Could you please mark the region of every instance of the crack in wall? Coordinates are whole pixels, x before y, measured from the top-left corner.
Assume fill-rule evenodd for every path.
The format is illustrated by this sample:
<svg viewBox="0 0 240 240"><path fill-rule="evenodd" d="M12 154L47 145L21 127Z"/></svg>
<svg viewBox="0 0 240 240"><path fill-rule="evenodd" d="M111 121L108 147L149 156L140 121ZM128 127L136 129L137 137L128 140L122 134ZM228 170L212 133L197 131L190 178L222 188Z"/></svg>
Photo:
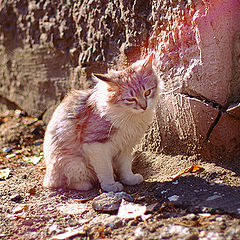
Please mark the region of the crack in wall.
<svg viewBox="0 0 240 240"><path fill-rule="evenodd" d="M211 134L213 130L218 123L221 117L222 113L223 112L219 111L217 116L210 126L206 135L206 137L204 141L204 142L208 142Z"/></svg>
<svg viewBox="0 0 240 240"><path fill-rule="evenodd" d="M211 135L211 134L218 123L222 115L222 113L226 112L226 108L225 108L221 105L204 97L199 95L195 96L189 94L185 92L180 94L191 99L196 99L218 110L218 112L217 116L212 123L211 123L206 135L205 140L202 142L208 142Z"/></svg>
<svg viewBox="0 0 240 240"><path fill-rule="evenodd" d="M226 108L222 106L222 105L210 100L203 96L199 95L192 95L186 92L184 92L180 93L180 94L186 97L198 100L212 107L221 111L222 112L226 112Z"/></svg>

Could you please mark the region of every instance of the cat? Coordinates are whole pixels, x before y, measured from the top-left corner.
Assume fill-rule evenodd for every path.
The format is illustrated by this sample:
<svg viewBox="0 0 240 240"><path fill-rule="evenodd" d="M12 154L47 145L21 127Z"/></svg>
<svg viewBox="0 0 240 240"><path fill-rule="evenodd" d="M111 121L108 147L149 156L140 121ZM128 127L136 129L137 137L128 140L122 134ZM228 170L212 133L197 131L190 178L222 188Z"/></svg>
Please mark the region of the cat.
<svg viewBox="0 0 240 240"><path fill-rule="evenodd" d="M93 89L85 90L74 90L67 95L56 109L47 127L44 139L44 156L46 167L46 172L43 183L44 187L53 188L65 188L86 191L94 187L95 183L100 183L102 190L107 192L111 191L115 192L123 190L123 184L132 185L143 183L143 179L142 175L132 173L132 151L136 144L139 143L153 117L158 95L158 79L152 67L152 63L154 58L154 54L134 63L129 67L120 71L111 70L106 74L92 74L97 83ZM119 181L115 181L116 176Z"/></svg>

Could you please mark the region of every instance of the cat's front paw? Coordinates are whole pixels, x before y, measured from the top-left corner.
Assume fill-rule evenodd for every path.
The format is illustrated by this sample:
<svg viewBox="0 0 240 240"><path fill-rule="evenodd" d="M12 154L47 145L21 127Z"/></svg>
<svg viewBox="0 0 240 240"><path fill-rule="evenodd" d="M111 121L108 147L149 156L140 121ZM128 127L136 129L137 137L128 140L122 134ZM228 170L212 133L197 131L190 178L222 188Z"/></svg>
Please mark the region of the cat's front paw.
<svg viewBox="0 0 240 240"><path fill-rule="evenodd" d="M131 175L130 175L126 177L121 179L122 182L127 185L135 185L139 184L143 182L143 176L139 174L133 174Z"/></svg>
<svg viewBox="0 0 240 240"><path fill-rule="evenodd" d="M101 186L102 190L109 192L118 192L123 190L123 186L122 184L118 182L113 182L115 183L107 184L102 183Z"/></svg>

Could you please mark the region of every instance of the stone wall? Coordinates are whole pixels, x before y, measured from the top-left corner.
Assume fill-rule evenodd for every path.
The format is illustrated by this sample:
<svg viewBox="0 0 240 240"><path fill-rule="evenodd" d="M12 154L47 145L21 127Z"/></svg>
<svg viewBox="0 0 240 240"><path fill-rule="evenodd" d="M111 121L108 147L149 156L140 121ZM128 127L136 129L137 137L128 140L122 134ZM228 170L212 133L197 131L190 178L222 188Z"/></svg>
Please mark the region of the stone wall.
<svg viewBox="0 0 240 240"><path fill-rule="evenodd" d="M156 120L143 142L142 148L156 152L175 153L200 153L208 158L221 157L232 159L239 159L240 153L240 68L239 64L240 50L240 4L238 0L165 0L161 1L153 0L133 0L129 1L119 0L110 1L106 0L86 0L82 1L64 0L53 1L43 0L0 0L0 105L2 110L9 108L21 108L30 115L43 119L47 122L56 105L71 88L78 88L85 89L92 85L91 72L106 72L108 68L127 65L152 51L156 54L154 65L157 73L164 86L160 95Z"/></svg>
<svg viewBox="0 0 240 240"><path fill-rule="evenodd" d="M139 59L148 42L151 26L147 19L151 11L150 1L125 1L121 0L109 1L97 0L91 1L55 0L57 1L35 0L28 1L20 0L16 1L6 0L0 0L0 101L2 109L9 107L17 107L22 109L32 116L41 117L48 121L50 115L55 106L71 88L87 88L91 83L91 72L105 72L109 68L118 64L128 64Z"/></svg>
<svg viewBox="0 0 240 240"><path fill-rule="evenodd" d="M239 113L240 87L239 63L240 49L240 2L236 0L234 1L215 0L213 1L196 1L186 5L183 10L178 11L178 5L170 11L170 18L165 29L160 26L155 26L155 30L150 39L151 48L155 50L157 55L156 69L161 79L165 84L165 88L159 99L159 106L157 110L157 119L159 126L159 130L155 137L161 140L159 151L172 152L199 152L209 158L226 158L239 160L240 154L240 117ZM156 15L152 22L157 22L160 16Z"/></svg>

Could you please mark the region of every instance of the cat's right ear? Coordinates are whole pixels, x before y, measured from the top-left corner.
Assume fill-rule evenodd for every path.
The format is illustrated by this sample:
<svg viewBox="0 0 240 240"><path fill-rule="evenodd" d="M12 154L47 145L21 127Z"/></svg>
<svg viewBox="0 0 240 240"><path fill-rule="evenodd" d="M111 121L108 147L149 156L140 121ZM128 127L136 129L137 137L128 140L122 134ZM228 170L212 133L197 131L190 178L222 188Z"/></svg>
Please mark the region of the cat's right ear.
<svg viewBox="0 0 240 240"><path fill-rule="evenodd" d="M117 84L106 74L94 74L96 73L92 74L92 75L95 79L100 80L106 83L111 86L115 86Z"/></svg>
<svg viewBox="0 0 240 240"><path fill-rule="evenodd" d="M152 64L154 57L154 53L152 52L146 59L143 65L143 71L147 72L152 70Z"/></svg>

